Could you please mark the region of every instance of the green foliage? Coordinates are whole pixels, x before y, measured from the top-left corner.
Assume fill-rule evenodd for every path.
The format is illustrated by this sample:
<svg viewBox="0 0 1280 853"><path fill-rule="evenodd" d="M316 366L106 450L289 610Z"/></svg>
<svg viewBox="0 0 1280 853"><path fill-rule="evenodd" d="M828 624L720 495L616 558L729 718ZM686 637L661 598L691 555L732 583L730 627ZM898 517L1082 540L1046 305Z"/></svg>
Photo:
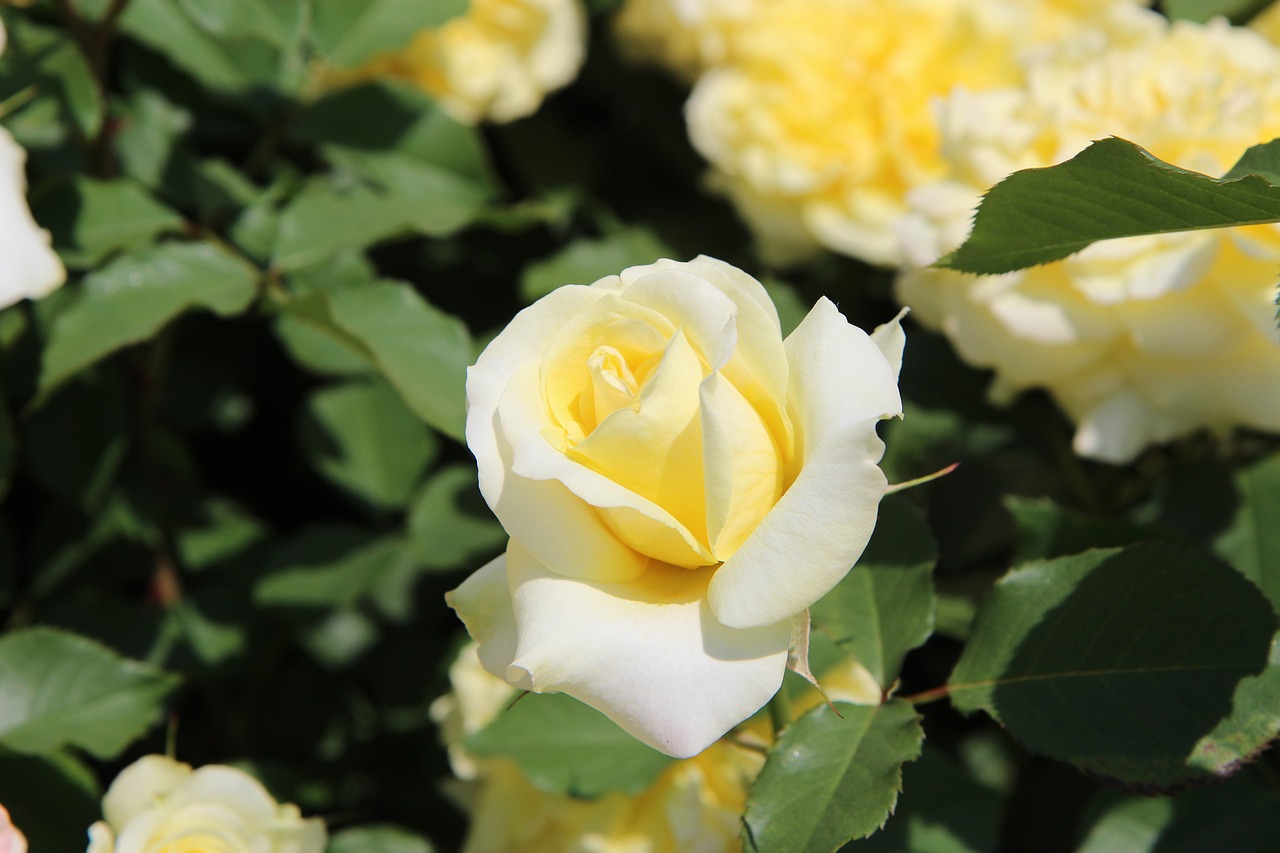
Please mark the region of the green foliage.
<svg viewBox="0 0 1280 853"><path fill-rule="evenodd" d="M1216 538L1215 547L1234 567L1259 586L1272 602L1273 607L1280 611L1280 531L1274 521L1280 517L1280 455L1274 455L1238 472L1235 479L1240 503L1231 525Z"/></svg>
<svg viewBox="0 0 1280 853"><path fill-rule="evenodd" d="M432 853L434 848L428 841L417 835L395 826L381 825L348 828L337 833L330 839L328 853Z"/></svg>
<svg viewBox="0 0 1280 853"><path fill-rule="evenodd" d="M892 496L882 501L876 530L867 548L849 574L829 593L810 609L814 628L831 636L883 686L888 688L897 677L907 652L923 643L933 632L935 599L930 575L937 558L931 533L922 515L902 497Z"/></svg>
<svg viewBox="0 0 1280 853"><path fill-rule="evenodd" d="M545 791L579 797L597 797L615 790L634 795L641 793L672 763L671 759L636 740L599 712L563 694L523 694L487 727L466 739L466 747L478 756L501 755L514 759L530 781Z"/></svg>
<svg viewBox="0 0 1280 853"><path fill-rule="evenodd" d="M966 242L935 265L969 273L994 274L1056 261L1104 239L1266 223L1280 221L1280 187L1277 182L1280 139L1254 148L1223 178L1217 179L1165 163L1133 143L1116 137L1095 142L1071 159L1051 167L1016 172L989 190L975 216L973 229Z"/></svg>
<svg viewBox="0 0 1280 853"><path fill-rule="evenodd" d="M1250 18L1267 7L1272 0L1164 0L1162 7L1165 13L1173 20L1183 19L1199 22L1205 22L1216 16L1228 17L1233 23L1244 23Z"/></svg>
<svg viewBox="0 0 1280 853"><path fill-rule="evenodd" d="M33 628L0 636L0 682L6 686L0 698L0 745L22 753L49 754L71 744L101 758L114 757L158 720L165 697L175 689L181 679L159 669L122 658L97 642L47 628Z"/></svg>
<svg viewBox="0 0 1280 853"><path fill-rule="evenodd" d="M815 708L788 727L772 750L763 770L752 788L745 815L744 844L748 850L781 853L788 851L833 851L845 842L870 835L882 826L893 811L901 786L903 765L919 756L924 735L913 707L898 699L879 706L860 706L843 703Z"/></svg>
<svg viewBox="0 0 1280 853"><path fill-rule="evenodd" d="M1124 549L1102 550L1026 565L1005 576L989 593L978 614L974 632L950 680L950 696L961 711L985 710L1031 749L1132 786L1158 790L1229 775L1280 732L1280 716L1276 713L1280 676L1271 652L1280 619L1255 587L1223 563L1197 551L1171 545L1141 544Z"/></svg>
<svg viewBox="0 0 1280 853"><path fill-rule="evenodd" d="M256 295L256 275L245 263L209 243L169 243L121 258L86 277L78 298L58 315L51 330L40 379L40 390L46 394L74 374L124 346L148 340L177 315L193 308L203 308L225 316L244 311Z"/></svg>

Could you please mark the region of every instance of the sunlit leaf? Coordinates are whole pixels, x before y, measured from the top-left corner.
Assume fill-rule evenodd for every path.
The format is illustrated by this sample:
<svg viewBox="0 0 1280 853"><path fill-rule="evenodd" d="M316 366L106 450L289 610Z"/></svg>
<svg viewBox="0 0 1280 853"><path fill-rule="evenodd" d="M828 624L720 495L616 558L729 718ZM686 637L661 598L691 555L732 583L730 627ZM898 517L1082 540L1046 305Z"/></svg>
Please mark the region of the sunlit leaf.
<svg viewBox="0 0 1280 853"><path fill-rule="evenodd" d="M128 660L92 640L46 627L14 631L0 638L0 717L0 745L22 753L48 753L72 744L100 758L113 758L158 721L165 697L180 683L178 677L139 662Z"/></svg>
<svg viewBox="0 0 1280 853"><path fill-rule="evenodd" d="M1095 142L1074 157L1055 166L1016 172L989 190L975 216L974 227L965 243L935 265L972 273L995 274L1059 260L1099 240L1280 221L1280 188L1272 180L1279 173L1280 139L1250 150L1244 168L1233 169L1226 178L1218 179L1163 162L1135 144L1117 137Z"/></svg>
<svg viewBox="0 0 1280 853"><path fill-rule="evenodd" d="M832 851L849 841L873 834L891 816L901 788L903 764L919 757L924 734L912 705L897 699L876 707L837 703L835 708L821 704L788 727L769 754L768 760L751 790L744 818L744 847L760 853L786 853L808 851Z"/></svg>

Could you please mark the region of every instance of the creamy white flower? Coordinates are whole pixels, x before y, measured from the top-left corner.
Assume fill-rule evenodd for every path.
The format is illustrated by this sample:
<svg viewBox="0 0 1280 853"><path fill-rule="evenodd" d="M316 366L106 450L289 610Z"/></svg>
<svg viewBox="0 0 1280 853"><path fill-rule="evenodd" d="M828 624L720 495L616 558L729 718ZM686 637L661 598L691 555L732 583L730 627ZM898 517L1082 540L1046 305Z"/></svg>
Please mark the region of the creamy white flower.
<svg viewBox="0 0 1280 853"><path fill-rule="evenodd" d="M0 127L0 309L27 298L38 299L65 283L66 274L63 265L51 248L49 235L35 223L26 201L25 152L6 130ZM7 35L0 21L0 54L4 51Z"/></svg>
<svg viewBox="0 0 1280 853"><path fill-rule="evenodd" d="M1005 398L1027 387L1046 387L1078 425L1074 447L1083 455L1115 462L1128 461L1146 446L1205 428L1280 429L1280 396L1264 390L1280 387L1280 345L1274 324L1276 268L1280 265L1280 226L1267 226L1159 235L1098 243L1064 261L996 277L976 278L923 267L961 242L981 192L1014 170L1048 165L1071 157L1094 139L1114 135L1130 139L1171 163L1215 175L1223 174L1248 146L1280 136L1280 50L1253 32L1218 21L1205 26L1182 22L1171 25L1156 14L1127 8L1032 64L1025 87L1001 92L953 95L942 109L943 143L950 171L949 179L917 190L900 234L916 269L900 276L899 295L923 320L944 330L967 361L996 370L995 396Z"/></svg>
<svg viewBox="0 0 1280 853"><path fill-rule="evenodd" d="M195 769L162 755L148 755L122 770L103 798L104 821L96 822L89 830L90 841L87 853L280 853L323 853L327 839L324 823L318 819L303 819L296 805L278 804L258 781L243 771L228 766L210 765Z"/></svg>
<svg viewBox="0 0 1280 853"><path fill-rule="evenodd" d="M6 809L0 805L0 853L26 853L28 848L25 836L13 825ZM3 46L2 35L0 37L0 50Z"/></svg>
<svg viewBox="0 0 1280 853"><path fill-rule="evenodd" d="M719 260L703 258L687 263L662 261L584 286L563 286L516 316L469 370L467 440L479 464L480 490L512 538L506 553L473 575L448 598L476 640L486 669L527 690L567 692L602 711L638 738L673 756L693 755L764 704L782 680L793 619L844 577L870 537L886 480L876 464L884 451L875 424L902 411L896 383L903 339L896 321L868 337L824 298L784 343L774 307L759 282Z"/></svg>
<svg viewBox="0 0 1280 853"><path fill-rule="evenodd" d="M757 4L750 14L712 30L727 42L722 59L699 78L685 109L691 140L713 168L713 185L730 197L755 233L766 256L779 263L801 259L822 247L877 263L895 266L902 261L894 224L905 210L908 191L945 175L933 105L955 89L978 91L1018 84L1022 78L1020 59L1063 37L1104 8L1104 0L985 0L775 0Z"/></svg>
<svg viewBox="0 0 1280 853"><path fill-rule="evenodd" d="M534 113L549 93L573 81L585 58L586 22L581 0L472 0L468 11L437 28L420 32L406 49L379 57L356 74L360 77L395 76L417 85L440 101L441 105L460 121L473 124L483 121L508 122Z"/></svg>

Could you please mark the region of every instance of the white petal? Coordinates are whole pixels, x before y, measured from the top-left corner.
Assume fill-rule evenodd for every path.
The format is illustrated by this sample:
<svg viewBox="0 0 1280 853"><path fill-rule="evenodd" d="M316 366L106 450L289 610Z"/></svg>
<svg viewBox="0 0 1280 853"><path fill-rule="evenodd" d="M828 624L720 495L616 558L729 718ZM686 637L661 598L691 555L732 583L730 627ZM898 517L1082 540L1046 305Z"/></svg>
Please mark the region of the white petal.
<svg viewBox="0 0 1280 853"><path fill-rule="evenodd" d="M66 274L61 262L50 246L50 236L35 223L26 202L25 152L6 131L0 128L0 260L0 309L26 298L39 299L65 282Z"/></svg>
<svg viewBox="0 0 1280 853"><path fill-rule="evenodd" d="M117 830L121 829L138 814L147 810L158 799L166 796L188 779L192 773L191 766L162 755L146 755L127 767L116 776L103 799L103 811L105 819Z"/></svg>
<svg viewBox="0 0 1280 853"><path fill-rule="evenodd" d="M113 853L115 847L114 834L108 824L103 821L99 821L90 826L88 831L89 843L86 853Z"/></svg>
<svg viewBox="0 0 1280 853"><path fill-rule="evenodd" d="M529 479L510 473L516 457L511 439L527 432L526 440L546 444L540 433L546 421L526 412L509 412L506 424L498 419L498 408L509 385L518 373L538 370L550 344L567 319L578 314L611 291L607 278L590 287L570 286L560 288L519 313L468 371L466 440L478 463L480 491L510 535L521 538L541 559L565 572L617 580L638 576L647 560L624 545L605 526L596 511L554 478ZM527 392L537 395L537 378L527 378ZM503 436L503 427L513 431L515 436Z"/></svg>
<svg viewBox="0 0 1280 853"><path fill-rule="evenodd" d="M884 449L874 430L877 420L902 414L894 368L870 337L847 322L831 302L823 298L786 341L791 373L789 392L792 422L796 425L800 470L796 480L737 553L718 569L708 589L712 610L722 623L739 628L768 625L790 617L817 601L847 573L869 540L887 481L877 465Z"/></svg>
<svg viewBox="0 0 1280 853"><path fill-rule="evenodd" d="M470 635L478 645L477 655L486 671L505 680L507 670L515 656L516 644L516 626L509 583L507 576L507 559L504 553L470 575L459 587L445 594L447 604L456 611Z"/></svg>
<svg viewBox="0 0 1280 853"><path fill-rule="evenodd" d="M902 308L893 320L879 326L871 333L870 337L887 359L894 373L895 377L900 375L902 361L906 338L900 322L909 312L910 308Z"/></svg>
<svg viewBox="0 0 1280 853"><path fill-rule="evenodd" d="M711 571L652 567L640 581L623 584L590 583L560 576L537 563L513 541L507 555L520 641L508 680L539 692L562 691L602 711L632 735L666 754L684 758L698 753L765 704L779 688L785 668L790 630L790 621L748 630L731 629L714 620L704 594Z"/></svg>

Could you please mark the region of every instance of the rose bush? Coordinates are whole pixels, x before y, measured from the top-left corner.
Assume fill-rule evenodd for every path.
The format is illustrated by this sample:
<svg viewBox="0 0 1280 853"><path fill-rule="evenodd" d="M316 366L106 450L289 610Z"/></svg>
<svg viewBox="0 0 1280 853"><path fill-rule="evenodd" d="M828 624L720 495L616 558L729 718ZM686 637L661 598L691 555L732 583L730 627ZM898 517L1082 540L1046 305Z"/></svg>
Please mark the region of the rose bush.
<svg viewBox="0 0 1280 853"><path fill-rule="evenodd" d="M241 853L322 853L327 836L324 824L320 819L303 819L296 805L278 804L257 780L237 768L213 764L196 769L163 755L147 755L123 770L115 779L103 799L104 820L92 825L87 853L205 853L209 851Z"/></svg>
<svg viewBox="0 0 1280 853"><path fill-rule="evenodd" d="M726 263L703 257L687 263L668 261L625 270L587 286L565 285L520 313L486 349L468 375L467 441L478 461L481 492L511 537L506 553L473 575L448 597L479 645L485 668L526 690L565 692L604 712L640 740L674 756L694 755L764 704L781 684L794 619L844 577L869 540L887 480L876 464L884 451L875 424L902 411L896 382L904 338L895 320L868 337L823 297L784 343L775 309L761 283Z"/></svg>
<svg viewBox="0 0 1280 853"><path fill-rule="evenodd" d="M548 94L574 80L586 55L586 18L580 0L472 0L467 12L437 28L421 31L405 49L373 59L357 76L365 78L395 77L419 87L433 97L456 119L472 125L483 121L508 122L534 113Z"/></svg>
<svg viewBox="0 0 1280 853"><path fill-rule="evenodd" d="M26 196L27 186L25 173L26 153L6 130L0 127L0 255L4 260L0 267L0 309L26 298L37 299L54 290L64 282L66 275L62 263L51 248L49 235L36 224L28 208ZM4 26L0 21L0 55L4 52L7 38Z"/></svg>

